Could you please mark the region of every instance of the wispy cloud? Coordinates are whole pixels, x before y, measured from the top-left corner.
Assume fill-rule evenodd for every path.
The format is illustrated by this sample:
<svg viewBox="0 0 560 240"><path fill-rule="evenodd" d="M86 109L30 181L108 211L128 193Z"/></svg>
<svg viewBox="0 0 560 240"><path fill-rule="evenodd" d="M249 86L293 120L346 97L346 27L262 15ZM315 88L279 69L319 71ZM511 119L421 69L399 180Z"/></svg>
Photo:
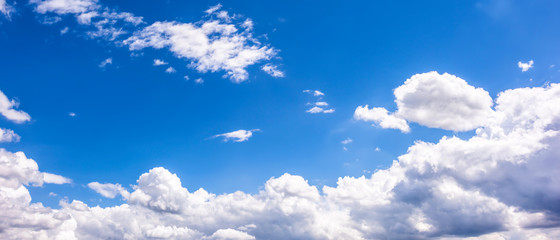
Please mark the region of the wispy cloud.
<svg viewBox="0 0 560 240"><path fill-rule="evenodd" d="M518 63L518 67L522 70L520 71L525 72L532 68L533 68L534 61L532 60L531 60L527 62L523 62L519 61Z"/></svg>
<svg viewBox="0 0 560 240"><path fill-rule="evenodd" d="M258 129L255 129L251 130L238 130L226 133L220 134L213 136L214 138L221 137L226 141L243 142L249 140L252 136L254 132L261 131Z"/></svg>

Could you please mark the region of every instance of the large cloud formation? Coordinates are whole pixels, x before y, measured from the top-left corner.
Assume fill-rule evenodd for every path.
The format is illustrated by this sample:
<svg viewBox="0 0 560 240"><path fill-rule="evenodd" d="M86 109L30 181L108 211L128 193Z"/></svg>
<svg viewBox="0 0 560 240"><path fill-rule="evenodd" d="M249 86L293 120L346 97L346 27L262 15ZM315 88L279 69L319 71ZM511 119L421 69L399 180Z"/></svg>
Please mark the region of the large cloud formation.
<svg viewBox="0 0 560 240"><path fill-rule="evenodd" d="M374 121L383 128L392 128L399 129L403 132L407 132L410 130L406 121L415 122L428 127L457 131L465 131L472 130L483 125L490 118L493 113L492 106L493 104L492 99L485 90L471 86L464 80L448 73L441 74L434 72L423 73L414 75L403 84L394 90L395 100L398 108L397 112L389 114L387 110L383 108L376 108L368 109L367 104L365 107L359 106L356 110L354 116L356 120Z"/></svg>
<svg viewBox="0 0 560 240"><path fill-rule="evenodd" d="M111 207L90 206L78 200L62 201L60 209L49 209L39 203L31 204L27 186L45 182L45 175L38 171L37 164L20 153L12 153L0 149L0 238L5 239L231 239L430 239L435 238L452 239L472 237L483 239L560 239L560 151L560 83L545 87L523 88L504 91L498 95L494 112L483 127L477 129L476 135L468 139L453 137L443 137L436 143L417 141L387 169L377 171L370 176L340 178L334 187L325 186L320 190L309 184L303 177L287 174L268 180L258 194L239 192L217 195L202 189L191 191L185 188L178 177L164 168L157 167L141 175L130 194L119 185L90 184L104 196L113 197L119 192L127 203Z"/></svg>
<svg viewBox="0 0 560 240"><path fill-rule="evenodd" d="M242 17L237 14L231 14L221 8L219 4L207 10L205 18L195 23L183 23L175 21L157 21L147 26L142 17L136 16L132 13L118 11L105 7L96 0L30 0L30 4L34 6L34 10L46 18L45 22L50 23L62 21L62 17L73 16L79 25L87 29L87 35L92 38L102 38L119 46L126 46L132 51L137 51L148 48L161 49L167 49L177 57L189 61L189 67L193 68L200 73L224 71L225 77L236 83L248 80L248 67L271 59L276 55L277 50L259 41L253 34L253 23L251 19ZM277 69L277 66L267 62L261 69L273 77L283 77L284 73Z"/></svg>

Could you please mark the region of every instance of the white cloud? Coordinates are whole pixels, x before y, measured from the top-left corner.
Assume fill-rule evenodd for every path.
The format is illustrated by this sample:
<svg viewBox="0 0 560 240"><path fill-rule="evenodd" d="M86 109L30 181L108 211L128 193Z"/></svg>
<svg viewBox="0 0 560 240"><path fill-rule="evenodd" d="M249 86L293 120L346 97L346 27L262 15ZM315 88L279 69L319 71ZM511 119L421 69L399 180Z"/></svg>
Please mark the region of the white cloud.
<svg viewBox="0 0 560 240"><path fill-rule="evenodd" d="M21 138L18 134L16 134L13 130L9 129L0 128L0 142L19 142Z"/></svg>
<svg viewBox="0 0 560 240"><path fill-rule="evenodd" d="M76 115L77 114L73 112L69 112L68 115L71 117L75 117Z"/></svg>
<svg viewBox="0 0 560 240"><path fill-rule="evenodd" d="M107 198L115 198L119 193L123 198L127 199L129 197L129 193L119 184L103 183L104 184L97 182L92 182L87 184L87 186L96 192L103 196Z"/></svg>
<svg viewBox="0 0 560 240"><path fill-rule="evenodd" d="M69 28L68 27L64 27L64 28L60 30L60 34L62 35L66 34L69 30Z"/></svg>
<svg viewBox="0 0 560 240"><path fill-rule="evenodd" d="M197 78L196 80L195 78L195 83L200 84L204 83L204 80L201 78Z"/></svg>
<svg viewBox="0 0 560 240"><path fill-rule="evenodd" d="M361 106L357 107L354 113L354 119L359 120L368 121L372 121L376 123L383 128L387 128L398 129L407 134L410 130L409 126L405 120L401 118L397 117L393 114L389 114L387 110L383 108L373 108L369 109L367 104L366 106Z"/></svg>
<svg viewBox="0 0 560 240"><path fill-rule="evenodd" d="M9 19L11 15L11 14L14 10L13 6L7 3L6 0L0 0L0 13L2 13L5 17Z"/></svg>
<svg viewBox="0 0 560 240"><path fill-rule="evenodd" d="M332 109L326 109L319 107L316 106L312 107L313 108L307 110L306 112L313 114L318 113L332 113L336 110Z"/></svg>
<svg viewBox="0 0 560 240"><path fill-rule="evenodd" d="M240 129L242 130L238 130L231 132L216 135L213 137L223 137L225 142L226 141L232 140L235 142L240 142L247 141L251 136L252 138L253 133L257 131L261 131L258 129L248 130L244 130Z"/></svg>
<svg viewBox="0 0 560 240"><path fill-rule="evenodd" d="M99 67L102 68L107 67L105 66L109 65L113 63L112 61L112 58L108 58L106 59L99 64Z"/></svg>
<svg viewBox="0 0 560 240"><path fill-rule="evenodd" d="M154 59L153 64L155 66L167 65L168 63L162 60L158 59Z"/></svg>
<svg viewBox="0 0 560 240"><path fill-rule="evenodd" d="M22 123L28 121L30 121L31 117L25 112L21 110L16 110L16 109L19 105L19 101L18 103L15 99L9 100L5 94L1 91L0 92L0 114L7 118L9 120L18 123Z"/></svg>
<svg viewBox="0 0 560 240"><path fill-rule="evenodd" d="M522 70L520 71L525 72L532 68L533 68L534 61L533 60L529 60L531 61L525 63L520 61L518 63L518 67Z"/></svg>
<svg viewBox="0 0 560 240"><path fill-rule="evenodd" d="M548 87L523 88L504 91L497 96L494 116L470 138L443 137L436 143L417 141L387 169L379 170L369 176L339 178L335 186L324 186L321 191L306 181L303 177L287 174L269 179L258 193L250 194L239 191L226 194L212 194L201 188L193 192L184 187L178 176L161 167L154 168L140 176L125 204L108 207L91 207L80 201L61 202L61 209L54 210L32 203L26 184L40 185L44 178L34 161L26 158L23 153L11 153L0 149L0 228L0 238L122 239L169 238L180 239L325 239L466 239L470 237L482 239L529 239L534 236L543 239L558 239L560 235L560 210L557 205L560 200L559 179L560 113L560 84L553 84Z"/></svg>
<svg viewBox="0 0 560 240"><path fill-rule="evenodd" d="M205 11L208 14L212 14L223 7L222 6L221 4L217 4L217 5L211 7Z"/></svg>
<svg viewBox="0 0 560 240"><path fill-rule="evenodd" d="M433 72L414 75L403 84L394 90L395 100L398 110L394 113L389 114L387 110L383 108L373 108L370 110L366 107L359 106L355 112L355 118L367 121L374 121L384 128L395 128L405 132L409 131L407 121L415 122L428 127L457 131L465 131L472 130L483 125L495 113L492 109L493 104L492 99L485 90L471 86L463 79L447 73L441 74Z"/></svg>
<svg viewBox="0 0 560 240"><path fill-rule="evenodd" d="M169 67L164 71L167 73L175 73L176 71L173 67Z"/></svg>
<svg viewBox="0 0 560 240"><path fill-rule="evenodd" d="M188 66L201 73L212 72L225 72L224 76L237 83L247 80L248 76L247 67L268 60L275 56L277 51L255 38L252 29L252 20L243 18L237 14L230 16L227 11L217 11L222 5L217 5L206 11L208 14L203 20L192 23L183 23L172 21L155 22L149 26L139 27L139 25L144 24L143 18L127 12L119 12L103 6L96 0L31 0L30 2L36 12L47 16L54 15L73 15L79 24L88 27L87 35L92 38L102 38L118 46L126 46L132 51L138 51L146 48L167 49L178 57L189 61ZM284 74L273 65L264 65L263 70L276 77Z"/></svg>
<svg viewBox="0 0 560 240"><path fill-rule="evenodd" d="M346 140L341 141L342 144L345 145L350 143L354 141L352 139L348 137L349 138L344 139Z"/></svg>
<svg viewBox="0 0 560 240"><path fill-rule="evenodd" d="M328 103L326 102L315 102L315 105L318 106L328 106Z"/></svg>
<svg viewBox="0 0 560 240"><path fill-rule="evenodd" d="M269 63L270 64L265 64L262 68L263 71L270 75L274 77L285 77L284 72L281 71L277 69L277 66L273 65Z"/></svg>
<svg viewBox="0 0 560 240"><path fill-rule="evenodd" d="M324 93L318 90L303 90L304 93L309 93L313 95L314 96L324 96Z"/></svg>

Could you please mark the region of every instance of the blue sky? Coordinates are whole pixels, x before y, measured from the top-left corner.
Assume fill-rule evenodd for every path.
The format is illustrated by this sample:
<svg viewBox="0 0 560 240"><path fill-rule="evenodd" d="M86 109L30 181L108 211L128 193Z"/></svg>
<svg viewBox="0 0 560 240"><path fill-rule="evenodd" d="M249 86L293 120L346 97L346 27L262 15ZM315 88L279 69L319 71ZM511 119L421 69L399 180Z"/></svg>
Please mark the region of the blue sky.
<svg viewBox="0 0 560 240"><path fill-rule="evenodd" d="M138 188L138 177L157 166L175 174L190 192L201 188L218 195L239 191L254 195L266 189L265 183L286 173L303 177L312 186L321 189L325 186L336 187L340 177L369 178L379 169L388 169L418 141L435 143L454 136L466 141L495 123L486 116L502 111L495 102L501 91L531 87L544 89L559 82L560 59L559 2L550 0L534 1L485 0L479 1L352 1L348 2L302 1L97 1L83 0L61 1L8 1L0 0L1 92L20 104L16 108L30 115L30 120L22 123L6 117L0 119L0 128L13 130L21 139L1 142L0 147L10 152L22 152L37 163L41 171L61 175L70 180L69 184L46 184L40 187L27 187L34 202L56 209L63 208L58 201L79 200L90 206L110 207L135 202L126 196L107 198L87 184L93 182L119 184L131 192ZM212 23L224 28L203 36L213 39L226 36L224 44L199 56L196 35L182 27L189 23L200 30L204 24ZM385 108L391 120L407 124L409 131L383 125L384 118L369 111L357 115L357 107L366 105ZM439 230L423 236L477 236L499 230L442 230L432 223ZM458 98L471 99L456 106L473 107L460 116L442 114L452 124L434 120L441 111L447 112ZM423 107L419 101L449 102L449 106L417 113L410 109ZM224 134L240 130L254 130L251 136L237 140ZM408 79L433 86L424 92L404 83ZM398 101L396 89L427 94L413 100L408 92ZM227 60L219 54L227 44L236 44ZM444 89L440 81L453 82L460 90ZM524 210L552 212L551 219L558 211L543 207ZM89 22L80 16L89 11L97 13ZM102 15L128 13L141 19L132 20L120 15ZM552 98L532 104L552 104L559 99ZM439 87L450 94L437 99ZM235 55L240 48L255 55ZM558 234L558 221L548 224ZM524 208L506 200L499 199L509 206ZM548 123L558 126L555 114ZM233 34L226 33L228 26L237 29ZM383 235L370 235L362 231L366 239ZM314 106L322 108L316 113L309 112ZM264 65L278 72L263 71ZM105 28L96 32L96 23ZM416 75L425 74L436 70L436 75ZM463 130L464 122L473 123ZM250 235L264 236L248 230ZM216 5L215 12L206 11ZM559 200L554 194L549 200Z"/></svg>

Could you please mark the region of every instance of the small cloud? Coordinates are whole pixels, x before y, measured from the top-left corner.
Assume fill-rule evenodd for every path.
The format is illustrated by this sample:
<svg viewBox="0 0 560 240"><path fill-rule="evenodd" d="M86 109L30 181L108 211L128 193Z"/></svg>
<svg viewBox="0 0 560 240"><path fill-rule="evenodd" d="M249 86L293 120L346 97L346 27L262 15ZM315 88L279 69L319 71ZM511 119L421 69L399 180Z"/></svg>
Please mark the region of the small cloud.
<svg viewBox="0 0 560 240"><path fill-rule="evenodd" d="M332 113L336 110L332 109L324 109L320 107L315 106L315 107L312 108L306 111L307 112L312 114L319 113Z"/></svg>
<svg viewBox="0 0 560 240"><path fill-rule="evenodd" d="M123 198L128 199L129 196L129 192L123 188L120 184L103 183L96 182L92 182L87 184L88 187L98 193L104 197L113 199L114 198L118 195L120 194Z"/></svg>
<svg viewBox="0 0 560 240"><path fill-rule="evenodd" d="M153 64L155 66L167 65L168 63L162 60L158 59L154 59Z"/></svg>
<svg viewBox="0 0 560 240"><path fill-rule="evenodd" d="M60 35L62 35L66 34L69 30L69 28L67 27L64 28L60 30Z"/></svg>
<svg viewBox="0 0 560 240"><path fill-rule="evenodd" d="M231 140L235 142L243 142L248 140L252 136L254 132L260 131L260 129L254 129L252 130L239 130L231 132L220 134L213 136L213 138L222 137L223 137L226 142Z"/></svg>
<svg viewBox="0 0 560 240"><path fill-rule="evenodd" d="M280 77L285 77L284 72L281 71L277 69L277 66L271 64L267 64L262 67L262 70L271 76L279 78Z"/></svg>
<svg viewBox="0 0 560 240"><path fill-rule="evenodd" d="M100 69L101 68L105 68L108 64L109 65L113 63L112 58L108 58L106 59L99 64Z"/></svg>
<svg viewBox="0 0 560 240"><path fill-rule="evenodd" d="M190 79L188 75L185 75L184 78L187 82L189 79Z"/></svg>
<svg viewBox="0 0 560 240"><path fill-rule="evenodd" d="M167 73L171 73L169 74L174 73L177 71L172 67L168 67L165 71Z"/></svg>
<svg viewBox="0 0 560 240"><path fill-rule="evenodd" d="M518 67L523 71L521 72L525 72L534 67L533 66L534 61L533 60L529 60L531 61L524 63L520 61L518 63Z"/></svg>
<svg viewBox="0 0 560 240"><path fill-rule="evenodd" d="M205 13L210 14L211 14L222 8L222 5L221 4L217 4L217 5L211 7L205 11Z"/></svg>
<svg viewBox="0 0 560 240"><path fill-rule="evenodd" d="M309 93L313 95L314 96L324 96L324 93L318 90L306 90L302 91L305 93Z"/></svg>
<svg viewBox="0 0 560 240"><path fill-rule="evenodd" d="M346 145L350 143L354 141L352 139L348 137L349 138L347 138L344 140L340 142L344 145Z"/></svg>
<svg viewBox="0 0 560 240"><path fill-rule="evenodd" d="M10 129L6 129L0 128L0 142L19 142L21 138L21 137L12 130Z"/></svg>
<svg viewBox="0 0 560 240"><path fill-rule="evenodd" d="M375 150L377 152L381 151L382 150L378 147L376 147Z"/></svg>
<svg viewBox="0 0 560 240"><path fill-rule="evenodd" d="M316 102L315 105L318 106L328 106L328 103L326 102Z"/></svg>
<svg viewBox="0 0 560 240"><path fill-rule="evenodd" d="M76 115L77 114L73 112L69 112L68 115L71 117L75 117Z"/></svg>
<svg viewBox="0 0 560 240"><path fill-rule="evenodd" d="M55 197L56 195L57 197L57 194L53 192L49 192L49 196Z"/></svg>
<svg viewBox="0 0 560 240"><path fill-rule="evenodd" d="M201 78L199 78L195 80L195 83L200 84L204 83L204 80Z"/></svg>

